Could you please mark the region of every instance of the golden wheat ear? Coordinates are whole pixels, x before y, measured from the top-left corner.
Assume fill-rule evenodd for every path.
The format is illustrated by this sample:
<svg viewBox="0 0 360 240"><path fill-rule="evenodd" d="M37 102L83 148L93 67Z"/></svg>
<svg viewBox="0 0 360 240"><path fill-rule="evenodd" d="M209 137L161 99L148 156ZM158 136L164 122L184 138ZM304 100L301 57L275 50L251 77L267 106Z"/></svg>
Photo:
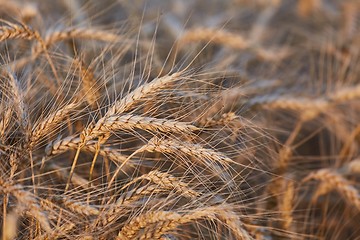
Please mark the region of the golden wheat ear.
<svg viewBox="0 0 360 240"><path fill-rule="evenodd" d="M28 40L36 39L38 38L38 34L36 31L32 30L27 26L23 24L19 23L15 24L5 20L0 20L0 24L1 23L4 25L0 27L1 38L0 36L0 41L3 41L13 39L18 39L16 38Z"/></svg>

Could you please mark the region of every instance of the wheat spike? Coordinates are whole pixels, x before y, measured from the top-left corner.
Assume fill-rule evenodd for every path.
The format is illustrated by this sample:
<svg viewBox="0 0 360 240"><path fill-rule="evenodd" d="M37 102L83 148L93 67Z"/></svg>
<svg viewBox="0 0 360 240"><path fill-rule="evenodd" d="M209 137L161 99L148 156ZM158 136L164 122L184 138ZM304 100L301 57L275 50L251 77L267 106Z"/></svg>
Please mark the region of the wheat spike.
<svg viewBox="0 0 360 240"><path fill-rule="evenodd" d="M14 24L10 22L3 20L0 21L5 24L7 25L0 26L0 42L5 40L12 39L16 39L18 38L28 40L37 39L37 33L25 25L21 24Z"/></svg>
<svg viewBox="0 0 360 240"><path fill-rule="evenodd" d="M156 118L139 116L130 114L123 115L114 115L107 117L106 121L97 129L96 128L92 130L92 137L97 137L105 134L111 132L121 130L131 130L136 128L140 129L145 130L156 132L160 131L165 133L169 132L180 133L187 133L198 130L198 128L188 123L180 122L172 120L166 119L160 119Z"/></svg>
<svg viewBox="0 0 360 240"><path fill-rule="evenodd" d="M208 41L213 42L217 44L221 44L237 49L244 49L249 47L249 42L243 37L241 35L235 34L222 30L214 29L199 28L191 30L190 30L185 33L180 39L178 44L182 47L185 43L197 41Z"/></svg>
<svg viewBox="0 0 360 240"><path fill-rule="evenodd" d="M157 78L150 82L145 84L138 87L123 98L121 100L117 101L109 108L104 117L100 118L95 125L90 128L85 129L84 132L86 139L93 139L93 132L95 132L102 128L103 125L107 123L108 118L114 115L118 115L130 109L135 103L149 94L165 87L170 83L178 80L181 75L181 71L170 75L167 75L163 77Z"/></svg>
<svg viewBox="0 0 360 240"><path fill-rule="evenodd" d="M110 207L110 208L105 214L102 220L103 225L105 225L113 221L118 218L119 218L119 213L121 213L125 207L138 200L143 197L151 194L164 192L164 189L160 188L156 185L149 185L150 184L130 190L128 190L121 195L116 201L114 205Z"/></svg>
<svg viewBox="0 0 360 240"><path fill-rule="evenodd" d="M360 210L360 199L359 194L356 188L351 185L348 181L341 176L341 175L334 171L329 169L322 169L315 172L311 173L306 177L303 179L303 183L313 179L317 180L322 181L322 183L328 184L331 188L335 188L347 201L359 210Z"/></svg>
<svg viewBox="0 0 360 240"><path fill-rule="evenodd" d="M297 98L287 98L283 97L285 98L277 98L277 99L267 103L263 104L262 107L273 110L280 109L292 111L299 112L300 115L303 121L311 120L312 119L316 117L321 113L326 110L329 106L329 102L325 100L321 99L317 99Z"/></svg>
<svg viewBox="0 0 360 240"><path fill-rule="evenodd" d="M295 192L295 187L293 182L289 181L283 180L283 187L285 192L281 198L280 204L279 205L279 209L282 219L282 225L283 229L288 230L290 230L291 225L293 221L293 214L292 216L293 208L293 204Z"/></svg>
<svg viewBox="0 0 360 240"><path fill-rule="evenodd" d="M205 148L199 145L186 143L180 141L169 139L161 139L157 137L153 137L153 138L149 140L147 144L143 149L147 151L157 151L167 153L165 152L171 153L182 152L196 158L218 162L225 166L231 163L236 164L233 160L219 152L215 151L211 149Z"/></svg>
<svg viewBox="0 0 360 240"><path fill-rule="evenodd" d="M104 31L99 29L91 28L71 28L69 29L65 29L63 30L50 32L45 38L44 41L46 45L47 46L48 46L56 42L62 41L73 38L84 39L91 39L100 41L111 42L116 42L120 40L123 40L122 36L112 33L109 31Z"/></svg>
<svg viewBox="0 0 360 240"><path fill-rule="evenodd" d="M5 137L5 133L7 129L10 122L12 113L12 109L10 108L9 108L5 110L3 115L0 121L0 137L4 142Z"/></svg>
<svg viewBox="0 0 360 240"><path fill-rule="evenodd" d="M284 58L289 55L289 51L285 48L280 49L276 49L276 51L260 47L252 43L253 42L239 34L229 32L222 29L202 28L198 28L192 29L184 33L178 41L178 47L180 49L188 43L191 42L205 41L211 43L219 44L225 46L235 49L241 50L246 49L253 50L257 55L265 60L270 60L268 61L276 60L280 60Z"/></svg>
<svg viewBox="0 0 360 240"><path fill-rule="evenodd" d="M84 62L80 60L76 59L74 61L75 67L79 67L79 74L81 79L82 91L81 91L84 95L87 102L92 109L97 109L97 102L100 98L100 93L98 87L97 80L93 71L90 67L86 67Z"/></svg>
<svg viewBox="0 0 360 240"><path fill-rule="evenodd" d="M34 195L27 191L23 190L23 187L20 185L14 185L1 181L0 183L1 189L0 190L6 194L10 194L14 196L15 196L18 201L24 208L27 214L34 218L38 221L40 225L46 232L50 233L53 231L47 216L40 206Z"/></svg>
<svg viewBox="0 0 360 240"><path fill-rule="evenodd" d="M10 80L9 82L11 87L11 92L13 96L13 100L15 105L15 113L16 113L21 125L24 129L26 128L28 121L27 116L27 110L26 106L24 102L24 94L19 81L15 75L11 72L7 70L7 74Z"/></svg>
<svg viewBox="0 0 360 240"><path fill-rule="evenodd" d="M358 158L356 159L355 159L350 162L343 167L350 173L360 173L360 159Z"/></svg>
<svg viewBox="0 0 360 240"><path fill-rule="evenodd" d="M118 239L131 239L138 235L140 230L145 228L145 231L140 235L139 239L158 239L167 232L176 228L180 225L200 219L219 220L227 225L238 238L239 239L252 239L248 233L242 227L241 223L237 221L238 218L231 214L225 211L223 211L221 207L205 207L183 214L171 211L152 211L141 215L133 219L121 229L118 235Z"/></svg>
<svg viewBox="0 0 360 240"><path fill-rule="evenodd" d="M30 146L33 146L38 143L41 138L48 134L52 131L52 129L58 126L58 124L62 122L62 120L68 117L71 111L72 111L76 108L77 104L75 103L71 103L67 105L52 113L47 117L33 127L30 137L29 142L30 142Z"/></svg>
<svg viewBox="0 0 360 240"><path fill-rule="evenodd" d="M127 159L115 172L108 185L108 189L115 180L118 174L122 169L123 166L130 160L132 156L138 153L146 151L153 152L157 152L173 154L176 156L179 152L199 160L203 165L212 167L213 172L216 176L220 176L222 180L230 186L234 187L233 179L228 172L230 162L236 164L234 161L221 153L213 150L204 148L199 145L184 143L179 141L167 139L161 139L157 137L153 137L153 138L149 140L147 144L140 148L127 158ZM219 163L222 166L218 166Z"/></svg>
<svg viewBox="0 0 360 240"><path fill-rule="evenodd" d="M55 172L58 176L59 178L64 180L68 178L69 176L69 172L66 170L67 169L56 164L52 163L45 167L46 170L55 170ZM86 189L89 185L89 181L78 175L79 174L74 173L71 180L72 184L73 184L76 186L78 186Z"/></svg>
<svg viewBox="0 0 360 240"><path fill-rule="evenodd" d="M62 153L71 149L76 149L80 143L81 141L79 137L80 136L72 135L74 136L69 136L62 139L59 139L53 142L51 142L46 146L45 151L45 152L48 156L55 155Z"/></svg>
<svg viewBox="0 0 360 240"><path fill-rule="evenodd" d="M197 197L201 194L197 192L188 187L188 184L186 184L170 174L165 172L161 172L157 170L154 170L150 172L134 179L123 187L123 189L138 181L144 180L145 179L154 183L164 188L165 189L171 189L169 190L175 189L186 196L191 198L196 197Z"/></svg>
<svg viewBox="0 0 360 240"><path fill-rule="evenodd" d="M66 198L64 198L62 199L65 206L72 211L76 213L77 213L88 216L96 216L100 214L100 211L96 208L93 206L87 205L86 203L76 202Z"/></svg>

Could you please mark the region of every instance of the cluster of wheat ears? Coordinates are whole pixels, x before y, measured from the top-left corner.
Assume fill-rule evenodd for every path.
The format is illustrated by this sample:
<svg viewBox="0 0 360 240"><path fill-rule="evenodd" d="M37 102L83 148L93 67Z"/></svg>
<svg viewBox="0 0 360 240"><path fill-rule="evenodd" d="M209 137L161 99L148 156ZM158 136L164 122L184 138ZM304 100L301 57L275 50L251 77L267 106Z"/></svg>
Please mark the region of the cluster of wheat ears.
<svg viewBox="0 0 360 240"><path fill-rule="evenodd" d="M259 239L360 239L360 64L359 3L355 1L327 0L253 0L170 1L72 0L42 1L0 0L0 229L2 239Z"/></svg>

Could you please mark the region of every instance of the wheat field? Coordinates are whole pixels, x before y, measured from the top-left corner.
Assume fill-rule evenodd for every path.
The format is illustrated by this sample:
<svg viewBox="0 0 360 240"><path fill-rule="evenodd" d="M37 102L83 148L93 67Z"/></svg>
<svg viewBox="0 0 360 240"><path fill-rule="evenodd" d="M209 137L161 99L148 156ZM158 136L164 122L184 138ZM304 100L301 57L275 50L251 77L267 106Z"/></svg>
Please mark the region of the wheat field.
<svg viewBox="0 0 360 240"><path fill-rule="evenodd" d="M355 0L211 0L206 1L116 0L0 0L0 230L2 239L159 239L166 240L199 239L265 239L360 239L360 2Z"/></svg>

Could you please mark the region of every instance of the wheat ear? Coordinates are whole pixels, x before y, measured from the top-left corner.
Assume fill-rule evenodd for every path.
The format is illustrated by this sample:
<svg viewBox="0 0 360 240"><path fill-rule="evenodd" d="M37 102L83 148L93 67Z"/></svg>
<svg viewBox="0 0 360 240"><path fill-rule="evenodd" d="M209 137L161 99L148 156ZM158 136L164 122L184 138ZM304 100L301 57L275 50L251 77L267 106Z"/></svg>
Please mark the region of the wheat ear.
<svg viewBox="0 0 360 240"><path fill-rule="evenodd" d="M25 191L21 185L14 185L4 182L1 179L0 186L1 186L0 190L6 194L10 194L14 196L15 196L18 201L25 209L26 213L37 220L42 228L43 229L50 234L53 230L52 229L49 221L46 214L43 211L38 202L32 193Z"/></svg>
<svg viewBox="0 0 360 240"><path fill-rule="evenodd" d="M276 53L272 50L266 49L258 46L248 39L245 38L239 34L229 32L222 29L202 28L197 28L195 29L191 29L184 33L182 37L178 40L177 47L180 49L186 44L190 42L195 42L204 41L221 45L240 50L247 49L252 50L260 57L266 60L279 60L289 55L288 49L284 48L280 49L276 49Z"/></svg>
<svg viewBox="0 0 360 240"><path fill-rule="evenodd" d="M358 190L354 187L345 179L338 173L332 170L328 169L322 169L315 172L311 173L306 177L302 180L302 182L306 182L313 179L318 180L327 185L331 186L331 188L335 188L347 201L359 210L360 210L360 199Z"/></svg>
<svg viewBox="0 0 360 240"><path fill-rule="evenodd" d="M5 40L12 39L23 39L30 40L35 39L37 38L36 34L38 34L25 25L21 24L14 24L10 22L4 20L0 20L0 22L4 23L7 25L0 26L0 42Z"/></svg>
<svg viewBox="0 0 360 240"><path fill-rule="evenodd" d="M143 214L133 219L121 229L118 235L118 239L132 239L136 236L138 236L140 229L145 229L139 237L141 239L158 239L169 231L174 229L183 224L192 222L200 219L219 220L227 225L237 237L239 239L252 239L248 233L242 227L242 225L237 216L232 214L220 207L205 207L194 210L188 213L182 214L172 211L151 211Z"/></svg>
<svg viewBox="0 0 360 240"><path fill-rule="evenodd" d="M100 93L98 87L97 81L95 77L95 75L91 67L86 67L84 62L80 60L76 59L74 60L76 67L80 68L79 69L79 73L81 81L82 91L88 104L92 109L96 109L98 107L97 104L98 99L100 99Z"/></svg>
<svg viewBox="0 0 360 240"><path fill-rule="evenodd" d="M124 38L108 31L103 31L99 29L85 28L69 28L71 29L66 29L58 31L53 31L48 33L45 37L43 43L39 43L32 48L33 55L33 59L40 55L44 50L49 48L52 45L57 42L63 41L71 39L88 39L107 42L117 42Z"/></svg>
<svg viewBox="0 0 360 240"><path fill-rule="evenodd" d="M150 82L145 84L138 87L123 98L121 100L117 101L109 108L104 117L100 118L95 125L88 128L84 130L84 134L87 139L91 139L95 137L92 134L102 128L103 125L107 123L108 118L114 115L118 115L130 109L135 103L149 94L165 87L170 83L178 80L181 75L181 72L177 72L170 75L167 75L163 77L157 78Z"/></svg>
<svg viewBox="0 0 360 240"><path fill-rule="evenodd" d="M104 31L99 29L89 28L71 28L69 29L65 29L63 30L50 32L45 38L44 41L46 45L47 46L48 46L56 42L63 41L69 39L75 38L82 39L90 39L107 42L118 42L119 40L123 40L125 39L121 36L117 34L112 33L109 31Z"/></svg>
<svg viewBox="0 0 360 240"><path fill-rule="evenodd" d="M191 30L190 30L185 33L181 38L179 41L179 46L183 46L185 43L197 41L209 41L218 44L222 44L226 46L228 46L235 49L243 49L247 48L251 45L250 44L245 38L240 35L227 32L223 30L204 28L199 28Z"/></svg>
<svg viewBox="0 0 360 240"><path fill-rule="evenodd" d="M62 139L59 139L47 145L45 149L47 156L52 156L60 154L65 152L69 150L76 150L81 141L81 140L77 135L73 135ZM110 147L103 147L98 150L98 154L104 157L106 157L110 160L116 163L123 163L129 157L126 155L121 154L118 150ZM82 150L89 152L94 153L97 151L96 146L97 142L91 141L82 147ZM130 161L127 162L128 166L134 165L134 162Z"/></svg>
<svg viewBox="0 0 360 240"><path fill-rule="evenodd" d="M145 130L156 132L160 131L165 133L169 132L182 133L189 133L198 130L198 128L194 126L189 123L174 121L175 120L153 118L151 117L145 117L136 115L128 114L123 115L115 115L109 116L99 129L93 129L92 133L92 137L102 136L107 133L120 130L131 130L135 128Z"/></svg>
<svg viewBox="0 0 360 240"><path fill-rule="evenodd" d="M170 174L165 172L161 172L157 170L153 170L146 174L141 175L141 176L134 179L121 188L124 189L137 181L146 180L150 181L164 188L165 189L175 189L179 192L190 198L197 197L201 194L197 192L188 187L188 184L186 184Z"/></svg>
<svg viewBox="0 0 360 240"><path fill-rule="evenodd" d="M355 173L360 173L360 158L357 158L353 160L344 166L344 167L347 171L346 172L354 174Z"/></svg>
<svg viewBox="0 0 360 240"><path fill-rule="evenodd" d="M56 127L59 123L61 123L63 119L67 118L72 111L77 107L77 103L71 103L54 112L40 122L36 124L35 125L32 130L30 135L29 142L30 146L33 146L38 143L41 138L48 134L52 131L52 129Z"/></svg>
<svg viewBox="0 0 360 240"><path fill-rule="evenodd" d="M195 158L199 160L203 165L207 166L209 165L212 169L214 174L220 176L222 180L231 186L234 186L233 180L227 171L230 163L237 164L233 160L222 154L213 150L204 148L202 146L193 144L185 143L179 141L166 139L161 139L157 137L153 137L153 138L149 140L147 144L143 146L131 154L127 159L127 160L120 165L114 173L108 185L108 189L109 189L124 165L136 154L144 151L155 152L167 153L177 155L179 152ZM221 166L216 165L220 164Z"/></svg>
<svg viewBox="0 0 360 240"><path fill-rule="evenodd" d="M317 9L320 9L321 5L321 0L299 0L297 6L297 11L300 16L305 17L309 15L309 14L313 12Z"/></svg>
<svg viewBox="0 0 360 240"><path fill-rule="evenodd" d="M69 173L65 168L54 163L51 164L44 169L49 170L54 170L58 177L63 180L68 178L69 177ZM89 181L78 175L79 174L74 173L71 180L72 184L73 184L76 186L83 187L81 188L87 189L89 185Z"/></svg>
<svg viewBox="0 0 360 240"><path fill-rule="evenodd" d="M289 230L293 221L293 213L292 215L293 209L293 204L295 193L295 187L293 182L282 179L284 183L283 186L285 190L279 205L279 209L282 219L282 226L284 230Z"/></svg>
<svg viewBox="0 0 360 240"><path fill-rule="evenodd" d="M160 188L156 185L151 185L147 184L147 185L130 190L126 191L116 200L115 204L111 206L109 210L106 212L102 218L102 224L105 225L113 221L118 218L119 218L119 213L121 213L126 206L138 200L143 197L151 194L164 192L164 189Z"/></svg>
<svg viewBox="0 0 360 240"><path fill-rule="evenodd" d="M19 218L20 216L16 210L16 209L11 212L7 213L6 216L3 212L5 219L2 220L6 223L6 226L3 222L3 227L2 231L3 231L2 235L2 239L5 240L16 239L18 232Z"/></svg>
<svg viewBox="0 0 360 240"><path fill-rule="evenodd" d="M181 152L190 156L200 159L206 160L210 160L214 162L218 162L226 167L229 164L238 164L230 158L221 153L211 149L205 148L200 145L196 144L187 143L171 139L162 139L158 137L154 137L149 140L147 144L144 148L145 151L157 151L165 153L172 153Z"/></svg>
<svg viewBox="0 0 360 240"><path fill-rule="evenodd" d="M46 147L45 149L45 153L49 156L60 154L71 149L76 149L79 144L80 144L81 140L78 135L71 135L73 136L69 136L62 139L55 140L54 142L50 142Z"/></svg>
<svg viewBox="0 0 360 240"><path fill-rule="evenodd" d="M329 102L325 100L321 99L294 98L288 97L281 97L283 98L278 98L269 102L262 104L262 107L272 110L280 109L281 110L287 110L297 112L300 114L302 121L305 121L313 119L328 108L329 106Z"/></svg>
<svg viewBox="0 0 360 240"><path fill-rule="evenodd" d="M0 121L0 139L4 140L5 136L5 133L7 129L10 122L12 113L12 109L10 108L9 108L5 110L3 115Z"/></svg>
<svg viewBox="0 0 360 240"><path fill-rule="evenodd" d="M15 106L15 112L20 122L21 126L25 129L27 124L27 110L24 101L24 94L20 85L20 83L16 76L11 72L7 70L7 74L10 80L9 82L11 87L11 91L13 98L13 99Z"/></svg>
<svg viewBox="0 0 360 240"><path fill-rule="evenodd" d="M239 127L241 127L241 121L239 121L239 116L238 116L233 112L223 113L220 117L215 118L213 117L202 118L198 121L197 122L198 125L205 127L220 126L224 126L232 124L236 123L235 124Z"/></svg>
<svg viewBox="0 0 360 240"><path fill-rule="evenodd" d="M89 204L78 202L72 201L72 200L67 198L63 198L62 200L65 206L73 212L81 214L87 216L96 216L100 214L100 212L96 207L88 205Z"/></svg>

